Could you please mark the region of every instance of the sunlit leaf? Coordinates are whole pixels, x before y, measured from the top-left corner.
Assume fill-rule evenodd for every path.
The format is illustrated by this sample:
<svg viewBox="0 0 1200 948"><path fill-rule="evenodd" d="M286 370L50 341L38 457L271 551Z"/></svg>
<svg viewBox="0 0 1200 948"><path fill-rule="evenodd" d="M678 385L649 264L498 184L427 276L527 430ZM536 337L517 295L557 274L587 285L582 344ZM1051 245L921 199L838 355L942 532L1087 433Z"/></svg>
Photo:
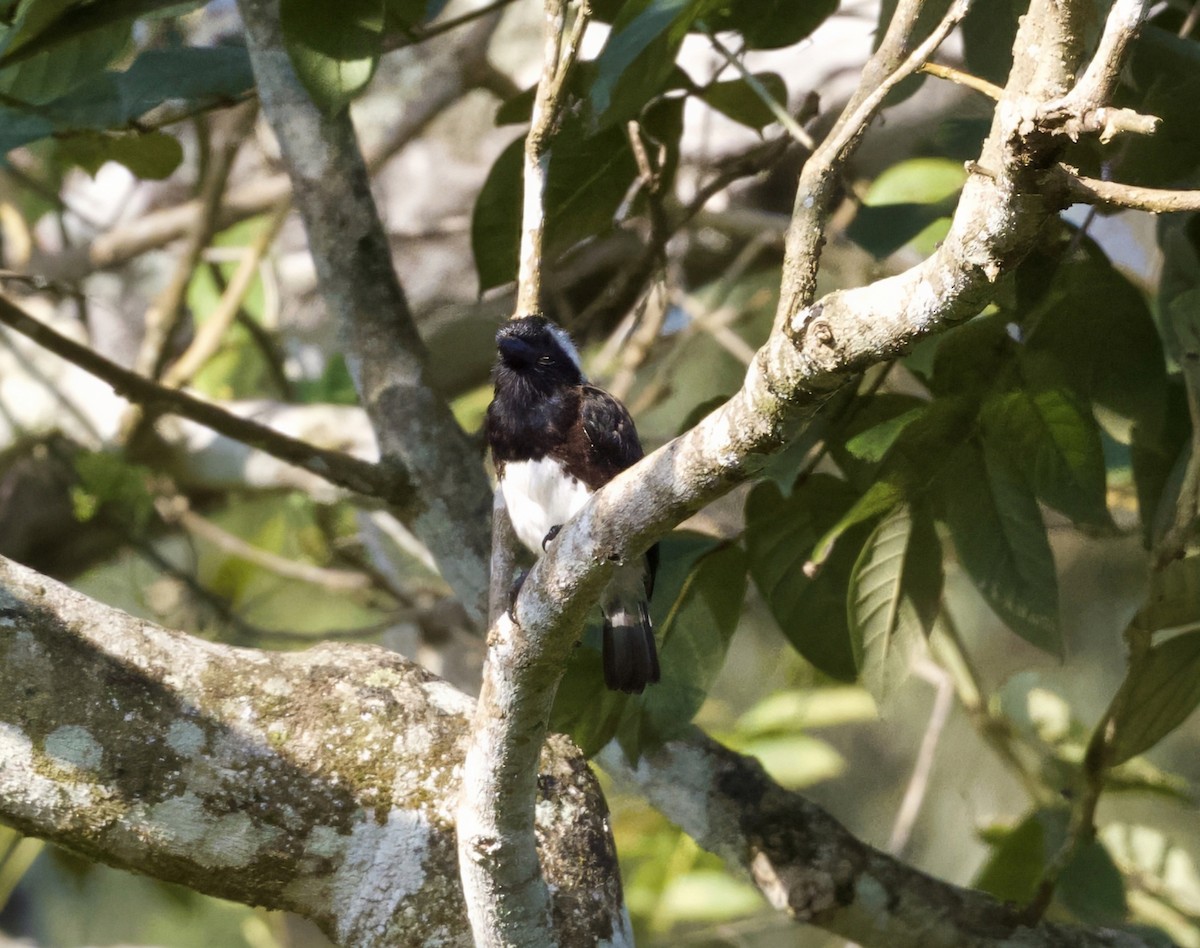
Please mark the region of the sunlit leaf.
<svg viewBox="0 0 1200 948"><path fill-rule="evenodd" d="M1153 647L1135 660L1112 703L1111 732L1108 739L1109 760L1116 765L1151 748L1188 718L1200 704L1200 630L1179 635Z"/></svg>
<svg viewBox="0 0 1200 948"><path fill-rule="evenodd" d="M848 609L851 637L863 682L875 696L885 697L907 673L910 652L922 636L928 633L931 622L923 621L926 614L914 603L914 594L928 610L931 599L935 615L942 583L940 546L931 522L923 517L915 517L908 505L898 506L879 523L865 543L852 574L848 590Z"/></svg>
<svg viewBox="0 0 1200 948"><path fill-rule="evenodd" d="M318 0L280 0L280 20L288 52L297 74L317 104L330 115L343 108L364 89L374 73L381 52L384 23L384 0L348 0L334 5Z"/></svg>

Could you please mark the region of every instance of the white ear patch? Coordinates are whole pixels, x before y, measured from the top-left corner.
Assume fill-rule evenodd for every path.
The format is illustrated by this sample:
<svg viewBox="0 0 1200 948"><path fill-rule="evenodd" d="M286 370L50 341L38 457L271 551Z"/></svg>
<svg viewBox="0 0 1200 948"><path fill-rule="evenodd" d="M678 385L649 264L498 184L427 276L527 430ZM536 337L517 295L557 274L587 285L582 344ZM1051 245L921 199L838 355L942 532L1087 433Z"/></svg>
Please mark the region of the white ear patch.
<svg viewBox="0 0 1200 948"><path fill-rule="evenodd" d="M586 375L583 370L580 355L568 333L560 327L552 323L547 323L548 327L556 342L574 364L586 382Z"/></svg>

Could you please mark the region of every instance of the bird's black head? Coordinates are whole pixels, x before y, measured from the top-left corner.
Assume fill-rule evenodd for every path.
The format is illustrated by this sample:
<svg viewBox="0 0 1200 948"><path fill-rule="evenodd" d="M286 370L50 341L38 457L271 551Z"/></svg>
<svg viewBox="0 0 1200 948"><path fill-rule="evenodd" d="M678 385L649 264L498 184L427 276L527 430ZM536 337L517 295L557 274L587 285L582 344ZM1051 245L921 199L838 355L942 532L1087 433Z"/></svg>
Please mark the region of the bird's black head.
<svg viewBox="0 0 1200 948"><path fill-rule="evenodd" d="M506 322L497 333L498 360L496 366L496 380L515 377L541 388L548 389L561 385L579 385L583 380L578 353L566 332L541 316L528 316Z"/></svg>

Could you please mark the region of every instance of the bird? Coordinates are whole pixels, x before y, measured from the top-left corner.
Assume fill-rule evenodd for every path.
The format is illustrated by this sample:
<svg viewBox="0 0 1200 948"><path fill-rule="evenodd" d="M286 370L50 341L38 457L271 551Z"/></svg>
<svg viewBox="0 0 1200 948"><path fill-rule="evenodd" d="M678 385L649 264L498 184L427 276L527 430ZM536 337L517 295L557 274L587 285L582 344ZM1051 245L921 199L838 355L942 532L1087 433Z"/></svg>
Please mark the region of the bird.
<svg viewBox="0 0 1200 948"><path fill-rule="evenodd" d="M605 483L643 457L643 449L629 411L617 398L586 380L578 351L566 331L541 315L527 315L510 320L496 332L497 356L493 371L494 396L486 411L485 432L507 511L518 539L537 556L543 553L560 529ZM602 659L605 684L610 689L636 695L660 679L660 666L648 607L658 563L657 544L644 555L617 565L599 603L603 614Z"/></svg>

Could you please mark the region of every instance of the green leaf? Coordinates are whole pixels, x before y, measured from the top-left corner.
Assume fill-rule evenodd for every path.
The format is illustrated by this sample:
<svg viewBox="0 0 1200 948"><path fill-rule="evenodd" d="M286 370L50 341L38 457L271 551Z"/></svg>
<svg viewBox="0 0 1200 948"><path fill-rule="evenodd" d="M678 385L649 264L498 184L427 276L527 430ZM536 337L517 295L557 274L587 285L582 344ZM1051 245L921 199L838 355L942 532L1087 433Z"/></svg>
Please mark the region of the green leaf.
<svg viewBox="0 0 1200 948"><path fill-rule="evenodd" d="M671 878L656 903L655 916L656 923L667 925L671 924L703 922L712 925L759 912L763 906L762 896L749 884L731 877L729 873L717 868L691 871Z"/></svg>
<svg viewBox="0 0 1200 948"><path fill-rule="evenodd" d="M1158 116L1162 120L1152 136L1134 136L1117 152L1114 173L1117 180L1146 186L1177 187L1200 168L1200 43L1147 23L1133 40L1125 72L1127 79L1118 89L1115 104L1133 108L1140 113Z"/></svg>
<svg viewBox="0 0 1200 948"><path fill-rule="evenodd" d="M904 492L900 483L894 479L877 480L858 499L844 515L836 521L816 543L810 559L809 568L820 568L828 559L840 537L852 528L872 519L894 508L903 498Z"/></svg>
<svg viewBox="0 0 1200 948"><path fill-rule="evenodd" d="M581 240L608 232L639 171L624 128L610 128L591 135L579 116L566 116L552 143L545 199L546 216L544 257L549 261ZM520 138L509 145L496 160L476 200L472 221L472 244L481 291L512 281L516 277L521 223L523 142ZM669 101L648 110L643 127L666 145L669 153L675 153L682 128L682 101Z"/></svg>
<svg viewBox="0 0 1200 948"><path fill-rule="evenodd" d="M1151 574L1149 591L1145 602L1134 620L1134 624L1140 629L1151 632L1181 628L1200 623L1200 556L1193 556L1173 561L1161 569L1154 570Z"/></svg>
<svg viewBox="0 0 1200 948"><path fill-rule="evenodd" d="M1151 438L1160 431L1164 419L1166 378L1162 344L1144 295L1114 267L1097 247L1085 241L1079 254L1060 261L1046 290L1033 299L1023 298L1020 305L1030 307L1024 321L1030 328L1026 350L1053 355L1067 385L1082 397L1106 410L1105 427L1119 440L1127 444L1131 426L1140 425ZM1018 272L1019 295L1024 297L1022 273Z"/></svg>
<svg viewBox="0 0 1200 948"><path fill-rule="evenodd" d="M931 253L937 241L944 237L966 175L961 163L939 158L917 158L901 162L887 169L871 185L847 233L850 238L878 258L885 257L913 241L921 254Z"/></svg>
<svg viewBox="0 0 1200 948"><path fill-rule="evenodd" d="M585 632L582 642L572 653L556 694L549 724L551 731L568 734L589 759L606 746L616 734L630 699L628 695L608 690L603 679L599 624L591 623Z"/></svg>
<svg viewBox="0 0 1200 948"><path fill-rule="evenodd" d="M704 28L713 32L739 32L748 49L776 49L795 44L808 36L837 9L838 0L806 0L798 3L794 0L731 0L717 5L717 10L704 15Z"/></svg>
<svg viewBox="0 0 1200 948"><path fill-rule="evenodd" d="M737 122L759 131L776 121L776 117L768 105L745 78L711 83L700 91L699 97L713 108ZM786 83L777 73L758 73L753 76L772 99L787 109L788 95Z"/></svg>
<svg viewBox="0 0 1200 948"><path fill-rule="evenodd" d="M1018 0L990 0L985 3L973 4L962 24L964 56L970 72L997 85L1004 85L1012 65L1012 52L1019 18L1027 9L1027 5Z"/></svg>
<svg viewBox="0 0 1200 948"><path fill-rule="evenodd" d="M873 405L899 411L877 424L859 431L845 441L845 448L853 457L872 463L880 462L906 427L923 416L928 409L928 404L906 396L883 394L872 399ZM905 405L913 406L904 410ZM861 417L856 415L855 422Z"/></svg>
<svg viewBox="0 0 1200 948"><path fill-rule="evenodd" d="M1192 631L1177 636L1153 647L1135 661L1113 700L1111 714L1111 732L1108 742L1110 764L1119 764L1151 748L1188 718L1200 703L1200 631Z"/></svg>
<svg viewBox="0 0 1200 948"><path fill-rule="evenodd" d="M783 633L801 655L823 672L842 681L853 681L856 671L846 611L846 586L866 529L856 528L835 550L815 580L804 575L808 554L818 537L858 500L857 492L845 482L825 474L816 474L797 487L786 500L774 483L762 483L751 492L746 505L746 537L751 575Z"/></svg>
<svg viewBox="0 0 1200 948"><path fill-rule="evenodd" d="M1095 838L1079 846L1059 877L1055 896L1081 923L1093 925L1114 925L1124 920L1128 911L1123 877L1103 843Z"/></svg>
<svg viewBox="0 0 1200 948"><path fill-rule="evenodd" d="M1023 376L1017 387L990 393L984 400L980 414L983 437L989 447L1010 460L1032 486L1038 498L1076 521L1104 527L1112 526L1106 500L1106 471L1099 430L1087 405L1064 384L1058 383L1054 366L1035 354L1022 360Z"/></svg>
<svg viewBox="0 0 1200 948"><path fill-rule="evenodd" d="M605 44L596 60L596 75L589 92L589 104L594 127L600 129L637 117L651 99L660 93L675 67L676 55L688 30L703 4L703 0L633 0L622 7Z"/></svg>
<svg viewBox="0 0 1200 948"><path fill-rule="evenodd" d="M914 514L907 505L900 505L880 522L864 545L852 573L848 590L848 609L851 637L863 682L876 698L884 698L907 674L911 651L923 635L928 633L939 604L942 581L940 546L932 522Z"/></svg>
<svg viewBox="0 0 1200 948"><path fill-rule="evenodd" d="M326 113L333 114L341 110L365 88L373 75L381 53L384 22L384 0L344 0L336 5L319 0L280 0L280 17L286 46L296 72L314 100Z"/></svg>
<svg viewBox="0 0 1200 948"><path fill-rule="evenodd" d="M722 666L741 611L746 585L746 556L740 547L732 545L715 546L711 537L685 533L668 538L661 549L662 575L665 595L655 595L651 611L660 643L661 682L630 701L618 736L629 759L636 760L639 754L683 733L699 709Z"/></svg>
<svg viewBox="0 0 1200 948"><path fill-rule="evenodd" d="M472 215L471 242L480 292L485 291L517 279L521 221L520 202L523 191L522 176L524 136L509 144L495 160L477 196Z"/></svg>
<svg viewBox="0 0 1200 948"><path fill-rule="evenodd" d="M992 840L993 852L973 882L973 887L990 894L999 900L1020 905L1028 903L1035 893L1049 853L1055 850L1066 834L1066 815L1057 811L1040 811L1031 814L1015 827L1000 834L998 839Z"/></svg>
<svg viewBox="0 0 1200 948"><path fill-rule="evenodd" d="M65 159L75 163L94 176L101 166L110 161L119 162L140 178L150 180L162 180L169 176L182 162L183 151L178 139L161 131L139 134L113 134L88 132L65 137L59 141L59 152Z"/></svg>
<svg viewBox="0 0 1200 948"><path fill-rule="evenodd" d="M234 100L253 87L253 76L245 49L229 47L146 50L123 72L106 72L69 93L43 106L36 115L0 109L0 154L51 134L104 129L122 129L147 112L169 100L176 99L198 104Z"/></svg>
<svg viewBox="0 0 1200 948"><path fill-rule="evenodd" d="M1031 489L1004 459L969 442L954 452L939 483L947 522L963 567L994 611L1012 630L1035 646L1061 656L1062 642L1059 621L1056 571L1040 510Z"/></svg>
<svg viewBox="0 0 1200 948"><path fill-rule="evenodd" d="M955 328L940 338L934 358L930 387L938 394L962 393L980 396L993 387L996 380L1008 374L1017 353L1017 345L1010 333L1008 317L1003 314L990 314L977 317Z"/></svg>
<svg viewBox="0 0 1200 948"><path fill-rule="evenodd" d="M130 22L116 23L58 43L42 52L23 57L21 61L0 69L0 92L32 105L44 105L95 78L128 46L130 35Z"/></svg>

